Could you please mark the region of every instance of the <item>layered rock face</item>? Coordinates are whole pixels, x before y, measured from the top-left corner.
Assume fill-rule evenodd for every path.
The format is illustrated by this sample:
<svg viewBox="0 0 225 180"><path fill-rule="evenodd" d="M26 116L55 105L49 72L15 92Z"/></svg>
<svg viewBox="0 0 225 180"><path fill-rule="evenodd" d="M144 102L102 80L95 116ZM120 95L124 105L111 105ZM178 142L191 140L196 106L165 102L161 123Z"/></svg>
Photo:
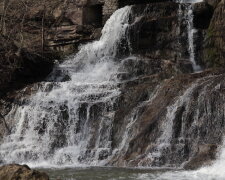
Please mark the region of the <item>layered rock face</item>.
<svg viewBox="0 0 225 180"><path fill-rule="evenodd" d="M82 47L77 56L69 61L55 67L50 77L44 82L34 84L10 93L0 101L1 127L0 141L3 145L0 157L3 163L14 160L32 162L44 161L59 165L70 164L108 165L119 166L174 167L196 168L207 163L214 159L218 147L222 142L224 128L225 74L224 69L212 69L193 74L193 64L190 60L190 45L187 40L193 37L194 48L193 52L198 63L205 67L224 66L223 48L223 9L224 1L209 1L198 3L190 10L190 5L172 2L148 1L124 1L105 1L75 2L65 1L63 7L61 1L50 2L44 6L31 2L30 7L35 7L23 21L41 29L32 32L26 25L21 35L30 38L32 33L32 43L26 40L18 41L24 45L19 53L28 51L32 44L42 43L36 46L45 48L39 53L53 53L76 51L78 43L84 42L98 38L101 25L118 7L130 4L138 4L129 8L121 10L109 22L104 30L102 38L98 41ZM187 19L190 13L193 9L193 30L188 25ZM18 51L18 43L13 43L13 47ZM13 150L17 145L19 150L18 154ZM196 33L188 34L188 28ZM43 147L37 147L36 143L41 143ZM28 147L25 142L32 140ZM88 14L85 18L84 12Z"/></svg>

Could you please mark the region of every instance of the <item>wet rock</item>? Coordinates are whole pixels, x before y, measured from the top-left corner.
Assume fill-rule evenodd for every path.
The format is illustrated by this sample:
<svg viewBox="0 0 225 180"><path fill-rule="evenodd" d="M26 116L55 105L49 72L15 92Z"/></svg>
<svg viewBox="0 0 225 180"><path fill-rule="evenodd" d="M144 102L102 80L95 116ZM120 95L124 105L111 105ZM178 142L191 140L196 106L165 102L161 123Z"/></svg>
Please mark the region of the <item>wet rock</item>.
<svg viewBox="0 0 225 180"><path fill-rule="evenodd" d="M35 170L31 170L27 165L19 165L13 164L11 165L7 165L0 167L0 179L3 180L13 180L17 179L22 180L49 180L49 178L47 174L39 172Z"/></svg>

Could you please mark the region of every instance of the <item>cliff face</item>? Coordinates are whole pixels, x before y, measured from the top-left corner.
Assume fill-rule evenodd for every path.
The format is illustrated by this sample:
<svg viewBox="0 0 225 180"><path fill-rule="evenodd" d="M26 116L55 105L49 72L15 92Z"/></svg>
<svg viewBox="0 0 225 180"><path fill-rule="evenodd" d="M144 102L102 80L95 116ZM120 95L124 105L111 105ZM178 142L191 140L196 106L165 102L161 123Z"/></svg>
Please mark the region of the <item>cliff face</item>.
<svg viewBox="0 0 225 180"><path fill-rule="evenodd" d="M59 59L64 55L76 52L80 44L99 38L102 26L108 17L118 8L130 4L134 4L129 20L129 28L126 34L131 43L127 44L124 38L120 45L118 59L128 56L130 52L137 58L129 57L124 60L116 75L120 82L115 86L122 92L112 103L95 101L109 94L99 91L97 95L87 94L95 102L81 104L78 109L78 127L73 133L80 134L87 125L90 129L89 133L91 137L87 143L87 149L77 158L80 163L90 162L94 157L99 161L107 160L107 165L124 166L158 166L176 167L197 168L215 158L216 150L222 141L224 126L224 103L225 99L224 88L224 69L212 69L193 74L192 64L190 60L190 48L188 44L187 4L182 5L169 1L102 1L41 1L37 2L29 0L20 3L10 0L0 4L2 11L2 47L0 51L3 55L0 71L2 72L1 90L20 81L23 87L28 83L42 80L51 72L55 59ZM225 22L224 9L224 0L212 1L208 0L197 4L193 8L193 25L196 30L193 39L195 45L194 50L197 62L206 68L217 67L224 67L224 26ZM70 82L71 78L69 72L55 68L54 73L60 77L44 83L35 83L8 93L0 100L0 125L0 141L11 133L17 120L12 112L30 103L32 95L39 91L44 91L47 95L62 83ZM43 108L51 113L51 108L55 109L54 114L60 114L55 120L54 127L57 131L51 132L53 139L50 144L49 153L53 154L62 147L66 146L66 134L70 129L69 113L71 113L67 100L58 107L52 107L52 101L48 101L50 108ZM47 117L42 117L41 122L34 127L40 137L45 135L48 121ZM33 118L27 116L24 121L25 128ZM38 158L31 154L27 153L25 158ZM103 148L108 140L110 148ZM67 155L64 161L73 161ZM21 142L24 137L23 130L20 138ZM129 45L129 51L122 46ZM84 58L80 66L86 62ZM5 118L9 113L11 118ZM90 116L89 122L84 122ZM88 88L87 84L82 90ZM113 85L110 90L114 90ZM114 114L113 119L109 119Z"/></svg>
<svg viewBox="0 0 225 180"><path fill-rule="evenodd" d="M213 16L209 27L206 31L204 46L203 55L204 62L205 62L207 67L219 67L223 66L224 68L225 60L225 53L224 49L225 45L224 31L225 23L225 15L224 17L225 10L224 12L225 2L222 0L220 1L216 1L212 3L214 10Z"/></svg>

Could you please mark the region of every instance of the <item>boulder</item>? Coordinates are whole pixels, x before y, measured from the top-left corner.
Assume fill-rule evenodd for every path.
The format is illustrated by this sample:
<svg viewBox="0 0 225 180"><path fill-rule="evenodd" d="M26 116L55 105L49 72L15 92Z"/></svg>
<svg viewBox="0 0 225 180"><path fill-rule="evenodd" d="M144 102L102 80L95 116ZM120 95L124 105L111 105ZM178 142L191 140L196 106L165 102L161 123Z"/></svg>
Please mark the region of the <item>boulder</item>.
<svg viewBox="0 0 225 180"><path fill-rule="evenodd" d="M35 170L31 170L27 165L23 165L11 164L12 165L7 165L0 167L0 179L3 180L49 180L49 176L45 173L40 172Z"/></svg>

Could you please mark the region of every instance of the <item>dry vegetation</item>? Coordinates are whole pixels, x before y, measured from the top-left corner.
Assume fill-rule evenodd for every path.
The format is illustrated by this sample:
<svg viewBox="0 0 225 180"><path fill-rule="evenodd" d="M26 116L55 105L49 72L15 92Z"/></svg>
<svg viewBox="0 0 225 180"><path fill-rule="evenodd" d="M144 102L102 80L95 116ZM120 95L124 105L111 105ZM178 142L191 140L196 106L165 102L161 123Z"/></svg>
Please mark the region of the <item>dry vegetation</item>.
<svg viewBox="0 0 225 180"><path fill-rule="evenodd" d="M78 22L81 17L76 14L80 7L84 6L88 1L86 0L0 0L0 97L2 91L7 87L15 85L19 80L24 82L25 81L32 82L47 75L52 68L53 60L57 58L58 60L64 53L63 45L71 45L70 49L73 51L74 43L78 46L80 42L84 42L90 40L93 29L88 26L84 28L85 27L76 28L79 24ZM49 43L53 41L53 45Z"/></svg>

